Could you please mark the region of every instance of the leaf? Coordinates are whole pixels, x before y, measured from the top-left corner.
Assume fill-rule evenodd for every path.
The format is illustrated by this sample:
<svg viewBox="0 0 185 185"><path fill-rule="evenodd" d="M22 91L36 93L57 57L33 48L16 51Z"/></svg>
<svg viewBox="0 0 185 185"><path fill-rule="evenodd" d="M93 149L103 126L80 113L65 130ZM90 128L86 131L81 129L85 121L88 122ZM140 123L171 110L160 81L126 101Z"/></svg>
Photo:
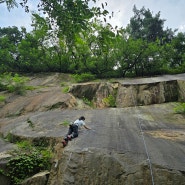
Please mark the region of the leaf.
<svg viewBox="0 0 185 185"><path fill-rule="evenodd" d="M104 10L102 14L105 15L107 15L109 12L106 10Z"/></svg>

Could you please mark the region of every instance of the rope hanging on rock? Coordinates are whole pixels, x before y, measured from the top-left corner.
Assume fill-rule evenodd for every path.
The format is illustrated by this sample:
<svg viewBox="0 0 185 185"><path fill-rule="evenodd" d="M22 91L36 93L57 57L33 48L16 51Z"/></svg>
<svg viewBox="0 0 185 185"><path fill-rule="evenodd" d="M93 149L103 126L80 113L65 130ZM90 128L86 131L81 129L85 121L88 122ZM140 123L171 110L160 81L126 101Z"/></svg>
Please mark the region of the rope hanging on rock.
<svg viewBox="0 0 185 185"><path fill-rule="evenodd" d="M146 141L144 135L143 128L142 130L141 122L139 118L139 112L138 114L139 110L137 108L135 99L134 98L132 88L131 89L131 95L133 103L138 115L137 117L139 125L139 129L141 133L142 138L144 145L145 150L147 157L147 161L149 165L151 177L152 179L152 185L156 184L154 182L154 180L152 166L148 150L146 143Z"/></svg>

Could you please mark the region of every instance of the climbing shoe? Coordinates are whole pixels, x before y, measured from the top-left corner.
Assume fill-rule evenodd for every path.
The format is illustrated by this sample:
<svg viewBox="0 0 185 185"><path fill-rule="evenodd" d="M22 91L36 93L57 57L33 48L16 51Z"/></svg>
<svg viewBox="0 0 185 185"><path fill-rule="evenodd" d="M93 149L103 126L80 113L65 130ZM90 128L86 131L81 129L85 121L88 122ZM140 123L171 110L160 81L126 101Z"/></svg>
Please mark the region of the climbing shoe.
<svg viewBox="0 0 185 185"><path fill-rule="evenodd" d="M68 137L67 135L64 139L67 143L68 141Z"/></svg>
<svg viewBox="0 0 185 185"><path fill-rule="evenodd" d="M62 140L63 147L65 147L68 143L68 142L64 140L63 142Z"/></svg>

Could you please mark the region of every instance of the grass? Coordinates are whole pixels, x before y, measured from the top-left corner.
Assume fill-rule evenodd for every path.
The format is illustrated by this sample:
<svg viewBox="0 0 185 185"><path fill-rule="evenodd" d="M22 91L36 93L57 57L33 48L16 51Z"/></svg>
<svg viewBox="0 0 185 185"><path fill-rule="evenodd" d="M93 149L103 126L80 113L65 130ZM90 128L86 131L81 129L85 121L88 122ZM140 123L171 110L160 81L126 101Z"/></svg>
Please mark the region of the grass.
<svg viewBox="0 0 185 185"><path fill-rule="evenodd" d="M4 102L6 99L6 97L2 95L0 95L0 102Z"/></svg>

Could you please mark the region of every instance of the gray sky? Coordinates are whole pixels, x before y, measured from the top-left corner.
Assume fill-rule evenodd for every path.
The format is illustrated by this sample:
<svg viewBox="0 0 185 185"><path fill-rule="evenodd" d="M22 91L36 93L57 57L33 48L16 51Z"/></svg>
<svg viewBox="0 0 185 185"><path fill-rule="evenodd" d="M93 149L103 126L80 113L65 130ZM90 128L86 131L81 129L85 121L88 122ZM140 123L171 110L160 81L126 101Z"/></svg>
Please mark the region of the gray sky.
<svg viewBox="0 0 185 185"><path fill-rule="evenodd" d="M185 32L185 0L105 0L99 0L98 3L100 4L103 2L107 2L108 4L107 8L110 12L114 11L114 16L112 20L108 21L114 26L118 25L117 26L125 28L133 14L133 8L134 4L136 5L137 9L141 9L143 6L147 9L151 9L150 10L153 14L154 15L160 11L162 13L161 14L160 18L166 20L164 26L164 28L168 27L169 28L176 29L176 27L180 31ZM30 29L31 19L31 15L24 12L25 11L21 8L15 8L9 12L6 7L5 4L0 4L0 27L16 26L18 27L23 26L29 29ZM36 0L31 0L30 8L32 11L34 6Z"/></svg>

